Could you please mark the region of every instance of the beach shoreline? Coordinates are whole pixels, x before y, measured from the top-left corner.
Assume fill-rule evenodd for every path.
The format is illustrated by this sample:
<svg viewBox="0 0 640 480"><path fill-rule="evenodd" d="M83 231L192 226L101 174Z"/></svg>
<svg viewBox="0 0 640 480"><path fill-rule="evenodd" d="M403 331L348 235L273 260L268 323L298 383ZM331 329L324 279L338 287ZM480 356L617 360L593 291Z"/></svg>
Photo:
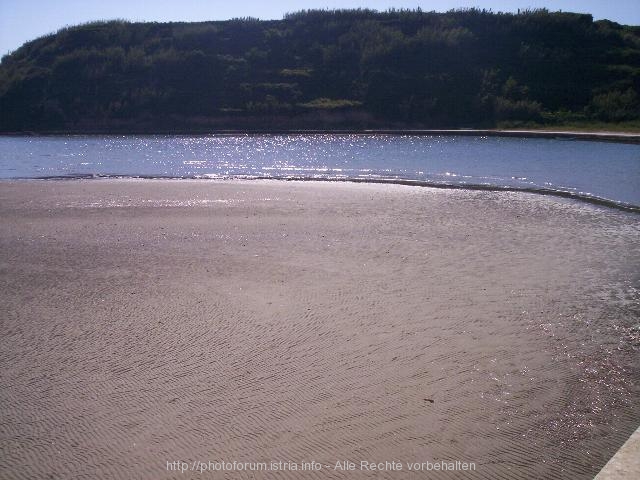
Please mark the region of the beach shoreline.
<svg viewBox="0 0 640 480"><path fill-rule="evenodd" d="M97 478L197 478L198 472L181 475L170 462L317 462L330 467L314 474L319 478L367 478L371 472L335 470L336 461L474 462L477 478L497 477L591 479L640 424L636 325L639 321L640 228L635 214L554 197L507 191L492 192L367 183L107 179L55 181L0 181L0 301L4 306L0 351L3 455L0 459L0 476L10 478L79 477L91 470ZM238 478L299 478L300 472L234 472ZM469 472L444 473L443 478L468 478ZM392 478L414 478L415 473L393 471Z"/></svg>
<svg viewBox="0 0 640 480"><path fill-rule="evenodd" d="M343 135L405 135L428 136L479 136L502 137L560 139L628 143L636 144L640 143L640 132L613 131L599 130L589 131L565 129L458 129L422 129L404 128L400 129L386 128L358 129L250 129L187 130L168 130L134 131L129 128L125 131L117 130L78 130L11 132L0 132L0 136L34 136L121 135L125 134L147 135L205 136L214 135L323 135L328 134Z"/></svg>
<svg viewBox="0 0 640 480"><path fill-rule="evenodd" d="M111 175L99 174L73 174L71 175L55 175L42 177L5 179L0 178L0 182L39 181L60 181L131 180L178 181L186 180L204 182L237 181L258 182L262 181L275 182L317 182L353 184L392 185L448 190L463 190L500 193L499 192L521 193L562 198L636 214L640 212L640 206L597 196L570 191L539 187L519 187L469 183L448 183L433 181L396 178L349 178L294 176L251 176L243 175L218 177L214 176L202 176L198 175L181 177L171 176L145 175L125 175L115 174Z"/></svg>

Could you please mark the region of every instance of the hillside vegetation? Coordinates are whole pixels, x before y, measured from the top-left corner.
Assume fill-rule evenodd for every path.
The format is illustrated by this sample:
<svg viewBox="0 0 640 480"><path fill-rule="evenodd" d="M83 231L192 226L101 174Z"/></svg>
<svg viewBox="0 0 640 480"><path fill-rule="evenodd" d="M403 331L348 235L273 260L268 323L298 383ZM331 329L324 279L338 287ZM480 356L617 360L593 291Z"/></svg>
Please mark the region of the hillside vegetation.
<svg viewBox="0 0 640 480"><path fill-rule="evenodd" d="M304 11L287 15L282 21L260 21L252 18L200 23L131 23L123 21L96 22L66 29L27 43L1 60L0 69L0 131L209 131L220 129L333 128L401 127L440 128L555 125L595 122L607 124L640 122L640 28L593 20L590 15L533 10L514 14L499 14L473 9L442 13L396 10L381 12L366 10Z"/></svg>

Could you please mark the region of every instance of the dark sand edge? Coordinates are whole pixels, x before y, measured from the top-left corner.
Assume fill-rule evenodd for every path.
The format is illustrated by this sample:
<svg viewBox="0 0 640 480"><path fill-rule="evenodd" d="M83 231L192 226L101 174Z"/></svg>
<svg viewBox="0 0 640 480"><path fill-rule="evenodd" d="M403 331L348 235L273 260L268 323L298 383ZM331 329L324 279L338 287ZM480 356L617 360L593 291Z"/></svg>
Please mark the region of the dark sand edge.
<svg viewBox="0 0 640 480"><path fill-rule="evenodd" d="M406 179L384 178L320 178L301 176L289 177L237 176L204 178L196 176L186 176L124 175L81 174L77 175L57 176L59 175L34 178L22 178L0 179L1 182L57 180L55 181L84 180L109 180L128 179L151 180L187 180L220 181L238 180L249 181L264 180L294 182L313 182L381 184L413 186L440 189L497 192L527 193L569 199L640 215L640 206L595 196L567 191L532 187L518 187L477 184L456 184Z"/></svg>

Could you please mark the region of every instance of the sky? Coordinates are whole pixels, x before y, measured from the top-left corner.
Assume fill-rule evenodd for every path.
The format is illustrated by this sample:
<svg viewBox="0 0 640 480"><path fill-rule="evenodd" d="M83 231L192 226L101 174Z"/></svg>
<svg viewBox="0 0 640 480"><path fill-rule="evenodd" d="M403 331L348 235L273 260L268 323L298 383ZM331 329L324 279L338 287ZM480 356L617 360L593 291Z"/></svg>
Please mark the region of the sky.
<svg viewBox="0 0 640 480"><path fill-rule="evenodd" d="M195 21L218 20L249 16L264 19L281 19L284 13L313 8L366 8L385 10L391 7L400 8L420 8L425 11L445 11L456 8L476 7L506 12L529 8L547 8L552 11L556 10L591 13L596 20L604 18L628 25L640 25L640 0L632 0L465 0L372 0L368 1L336 0L303 0L299 1L283 0L244 0L240 1L218 0L56 0L0 0L0 56L13 51L25 42L55 31L63 27L95 20L122 19L133 21Z"/></svg>

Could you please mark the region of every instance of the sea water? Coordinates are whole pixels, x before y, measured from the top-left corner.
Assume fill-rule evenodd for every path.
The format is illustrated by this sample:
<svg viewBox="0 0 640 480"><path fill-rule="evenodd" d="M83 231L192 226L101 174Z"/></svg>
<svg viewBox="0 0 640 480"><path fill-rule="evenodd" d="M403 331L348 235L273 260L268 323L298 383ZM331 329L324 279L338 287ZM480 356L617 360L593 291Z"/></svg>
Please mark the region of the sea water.
<svg viewBox="0 0 640 480"><path fill-rule="evenodd" d="M505 187L518 189L567 192L578 197L605 199L640 207L640 145L565 139L515 138L472 136L365 135L355 134L314 134L306 135L115 136L0 136L0 178L36 178L100 176L194 178L248 177L383 180L414 180L436 185Z"/></svg>

